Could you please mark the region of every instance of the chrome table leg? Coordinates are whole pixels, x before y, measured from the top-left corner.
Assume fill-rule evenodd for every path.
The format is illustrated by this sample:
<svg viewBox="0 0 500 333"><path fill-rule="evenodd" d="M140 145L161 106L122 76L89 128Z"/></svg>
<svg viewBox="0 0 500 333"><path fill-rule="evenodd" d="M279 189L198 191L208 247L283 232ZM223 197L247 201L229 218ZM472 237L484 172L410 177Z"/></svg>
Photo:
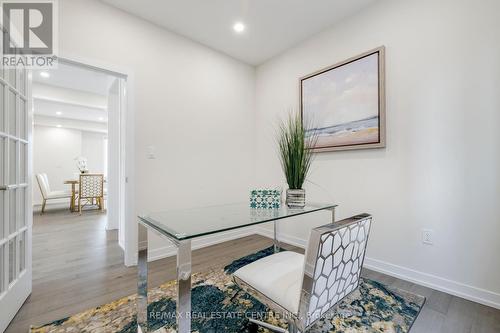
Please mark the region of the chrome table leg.
<svg viewBox="0 0 500 333"><path fill-rule="evenodd" d="M273 221L274 225L274 238L273 243L274 249L274 253L278 253L280 249L279 241L277 239L277 220Z"/></svg>
<svg viewBox="0 0 500 333"><path fill-rule="evenodd" d="M335 207L333 207L330 209L332 213L332 223L336 222L335 221Z"/></svg>
<svg viewBox="0 0 500 333"><path fill-rule="evenodd" d="M177 305L176 312L177 310L177 324L179 333L191 333L191 240L181 241L178 245L177 262L177 280L178 284Z"/></svg>
<svg viewBox="0 0 500 333"><path fill-rule="evenodd" d="M139 223L138 226L138 285L137 308L137 318L138 332L144 333L148 332L148 312L147 308L148 304L147 290L148 270L147 256L148 248L148 238L147 236L148 232L146 227Z"/></svg>
<svg viewBox="0 0 500 333"><path fill-rule="evenodd" d="M288 333L301 333L298 328L296 324L292 321L289 321L288 324Z"/></svg>

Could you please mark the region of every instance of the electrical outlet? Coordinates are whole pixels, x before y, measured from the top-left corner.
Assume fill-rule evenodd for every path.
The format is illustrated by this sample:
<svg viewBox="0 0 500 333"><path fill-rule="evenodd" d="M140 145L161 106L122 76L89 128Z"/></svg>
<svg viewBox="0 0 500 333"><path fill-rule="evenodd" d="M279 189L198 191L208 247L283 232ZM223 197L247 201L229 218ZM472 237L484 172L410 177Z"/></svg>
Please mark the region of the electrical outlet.
<svg viewBox="0 0 500 333"><path fill-rule="evenodd" d="M433 232L433 230L427 229L423 229L422 232L422 243L425 244L429 245L433 245L434 241Z"/></svg>

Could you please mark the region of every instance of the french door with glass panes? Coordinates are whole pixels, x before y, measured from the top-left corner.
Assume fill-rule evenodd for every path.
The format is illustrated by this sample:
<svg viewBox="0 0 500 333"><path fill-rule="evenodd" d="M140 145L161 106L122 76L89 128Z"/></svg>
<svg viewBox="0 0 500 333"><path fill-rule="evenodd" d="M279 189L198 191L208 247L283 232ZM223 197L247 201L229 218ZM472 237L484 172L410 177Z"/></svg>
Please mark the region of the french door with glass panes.
<svg viewBox="0 0 500 333"><path fill-rule="evenodd" d="M31 187L31 122L30 102L31 88L31 74L24 68L13 69L7 68L0 68L0 310L0 332L4 331L31 292L32 284L31 252L32 222Z"/></svg>

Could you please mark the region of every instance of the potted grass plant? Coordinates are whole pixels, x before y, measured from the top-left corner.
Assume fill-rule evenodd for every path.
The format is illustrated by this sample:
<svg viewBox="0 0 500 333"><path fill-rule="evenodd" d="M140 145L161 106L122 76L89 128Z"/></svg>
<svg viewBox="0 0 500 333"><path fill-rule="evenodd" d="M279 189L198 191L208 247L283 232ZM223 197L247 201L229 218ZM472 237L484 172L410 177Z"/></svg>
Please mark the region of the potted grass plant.
<svg viewBox="0 0 500 333"><path fill-rule="evenodd" d="M312 149L317 141L317 133L304 124L298 112L291 112L288 116L280 125L277 135L280 161L288 186L286 193L286 203L289 208L303 208L305 205L305 192L303 185L309 171L313 158L314 153Z"/></svg>

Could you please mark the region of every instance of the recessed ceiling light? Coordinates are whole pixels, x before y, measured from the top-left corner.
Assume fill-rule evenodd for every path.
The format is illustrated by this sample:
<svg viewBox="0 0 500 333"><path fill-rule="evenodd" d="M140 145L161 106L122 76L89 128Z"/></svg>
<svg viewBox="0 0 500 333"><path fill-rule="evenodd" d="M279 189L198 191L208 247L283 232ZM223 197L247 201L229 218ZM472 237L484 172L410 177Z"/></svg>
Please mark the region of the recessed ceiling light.
<svg viewBox="0 0 500 333"><path fill-rule="evenodd" d="M40 76L44 78L48 78L50 77L50 73L46 72L47 71L42 71L41 73L40 71Z"/></svg>
<svg viewBox="0 0 500 333"><path fill-rule="evenodd" d="M99 117L99 121L103 121L105 119L103 117Z"/></svg>
<svg viewBox="0 0 500 333"><path fill-rule="evenodd" d="M233 30L238 33L242 33L245 29L245 25L241 22L238 22L233 25Z"/></svg>
<svg viewBox="0 0 500 333"><path fill-rule="evenodd" d="M56 115L60 116L61 114L62 116L62 112L58 111L57 110Z"/></svg>
<svg viewBox="0 0 500 333"><path fill-rule="evenodd" d="M61 128L63 126L59 124L55 126L58 128Z"/></svg>

